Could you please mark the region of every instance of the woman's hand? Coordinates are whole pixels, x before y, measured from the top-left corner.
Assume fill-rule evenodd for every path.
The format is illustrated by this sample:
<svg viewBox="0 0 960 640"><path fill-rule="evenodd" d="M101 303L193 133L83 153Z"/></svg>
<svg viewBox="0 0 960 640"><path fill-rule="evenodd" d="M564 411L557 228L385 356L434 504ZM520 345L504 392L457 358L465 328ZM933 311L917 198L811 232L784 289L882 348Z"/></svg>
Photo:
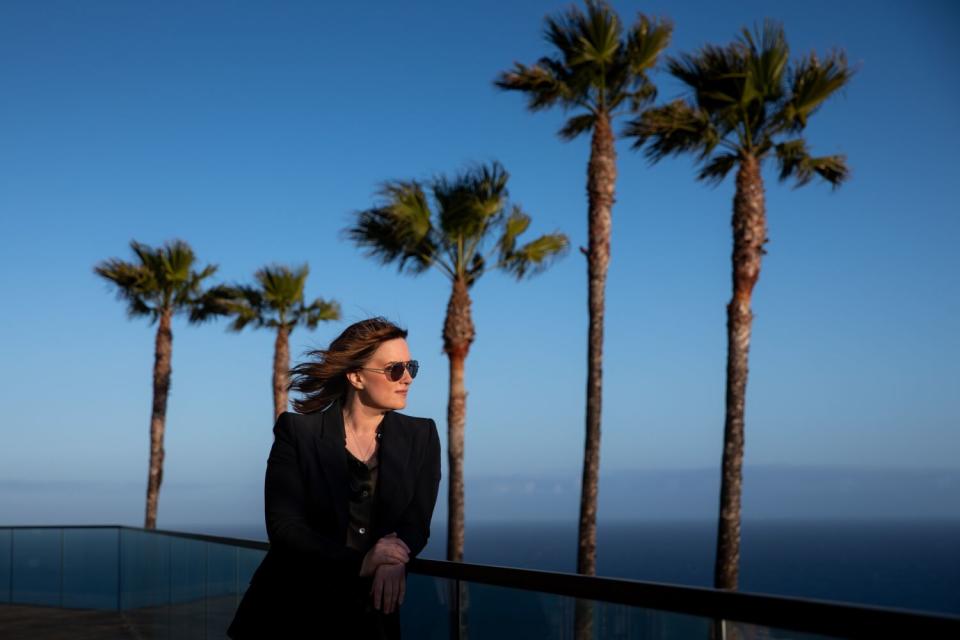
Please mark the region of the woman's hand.
<svg viewBox="0 0 960 640"><path fill-rule="evenodd" d="M405 566L401 564L383 564L376 567L371 592L373 599L373 606L377 609L382 610L384 614L390 614L397 610L403 602L405 591Z"/></svg>
<svg viewBox="0 0 960 640"><path fill-rule="evenodd" d="M360 576L368 576L374 573L377 568L383 565L402 565L409 561L409 547L393 532L378 540L374 546L368 551L363 560L360 571Z"/></svg>

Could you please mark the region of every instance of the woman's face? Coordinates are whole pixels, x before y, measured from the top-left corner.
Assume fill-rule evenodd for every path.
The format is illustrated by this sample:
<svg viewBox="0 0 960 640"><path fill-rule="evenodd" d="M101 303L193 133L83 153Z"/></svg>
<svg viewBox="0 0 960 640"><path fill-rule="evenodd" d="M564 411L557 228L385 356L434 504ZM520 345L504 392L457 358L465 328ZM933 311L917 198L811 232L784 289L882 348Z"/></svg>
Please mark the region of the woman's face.
<svg viewBox="0 0 960 640"><path fill-rule="evenodd" d="M357 391L363 403L367 405L384 411L402 409L406 406L408 389L413 380L406 368L398 381L391 381L387 373L378 371L372 371L366 368L384 369L390 364L398 362L408 362L411 358L406 339L398 338L383 342L370 358L363 369L358 372L361 386Z"/></svg>

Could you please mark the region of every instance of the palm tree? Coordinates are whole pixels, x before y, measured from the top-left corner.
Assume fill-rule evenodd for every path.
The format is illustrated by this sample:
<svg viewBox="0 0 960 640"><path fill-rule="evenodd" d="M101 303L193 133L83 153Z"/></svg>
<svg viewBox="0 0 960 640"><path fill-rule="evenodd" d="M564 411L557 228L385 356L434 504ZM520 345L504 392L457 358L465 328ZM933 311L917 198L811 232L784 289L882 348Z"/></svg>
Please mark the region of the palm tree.
<svg viewBox="0 0 960 640"><path fill-rule="evenodd" d="M428 183L432 203L422 183L412 180L387 182L380 190L382 204L357 213L355 224L346 230L347 237L385 264L396 263L400 272L421 274L433 266L453 283L443 329L444 351L449 359L448 446L449 478L447 560L462 561L464 540L464 502L463 463L466 414L465 361L475 334L471 313L470 287L488 270L497 269L507 272L519 280L543 271L569 246L566 236L560 233L546 234L517 247L517 238L529 228L531 218L517 206L508 203L508 174L498 162L476 167L451 178L436 177Z"/></svg>
<svg viewBox="0 0 960 640"><path fill-rule="evenodd" d="M263 267L255 273L256 286L240 285L232 288L233 297L226 305L226 311L235 318L228 328L239 333L250 323L255 328L269 327L276 330L272 380L274 419L288 409L289 335L298 324L314 330L321 321L340 320L340 309L338 303L317 298L307 306L304 300L304 285L310 270L307 264L295 268L283 265L274 265Z"/></svg>
<svg viewBox="0 0 960 640"><path fill-rule="evenodd" d="M587 0L585 13L574 7L558 18L546 18L545 39L558 50L553 57L544 57L531 67L517 62L511 71L501 73L495 84L502 89L525 92L528 97L528 108L533 112L559 105L566 111L576 110L558 133L563 140L571 140L583 133L592 132L591 149L587 170L588 219L589 247L581 250L586 256L588 264L588 304L589 316L586 432L579 521L577 572L594 576L596 567L596 519L599 464L602 389L602 360L605 284L610 256L611 220L616 178L616 153L614 143L613 120L627 109L636 109L654 99L657 91L647 75L670 40L672 26L667 20L655 21L641 14L623 38L621 22L615 11L604 2ZM578 637L589 634L589 624L584 611L578 608Z"/></svg>
<svg viewBox="0 0 960 640"><path fill-rule="evenodd" d="M174 315L187 313L191 324L202 322L218 313L218 302L226 293L221 285L207 290L202 289L203 281L215 273L217 265L208 265L199 271L193 269L196 259L190 245L181 240L169 241L158 249L132 240L130 244L136 259L135 263L113 258L98 263L94 268L94 272L116 286L119 299L126 302L128 317L148 316L151 323L158 322L155 344L155 356L153 378L153 399L150 426L150 454L146 501L145 528L152 529L156 527L159 492L163 474L164 452L163 444L167 402L171 381L172 337L171 322Z"/></svg>
<svg viewBox="0 0 960 640"><path fill-rule="evenodd" d="M844 156L812 157L802 134L810 116L830 97L847 84L852 74L842 51L832 52L822 60L812 53L788 67L789 51L783 27L769 20L755 34L744 28L738 40L725 47L707 45L694 54L685 54L669 61L669 72L684 83L688 96L643 112L628 125L627 135L635 138L634 149L646 145L646 156L656 162L672 154L693 153L700 165L697 179L717 184L736 167L736 188L733 203L732 298L727 308L728 341L726 403L720 503L714 584L716 588L737 589L740 536L741 470L743 458L745 401L752 316L750 305L752 293L759 276L767 233L764 186L761 174L763 160L776 159L780 180L795 179L797 187L807 184L816 174L835 188L849 176Z"/></svg>

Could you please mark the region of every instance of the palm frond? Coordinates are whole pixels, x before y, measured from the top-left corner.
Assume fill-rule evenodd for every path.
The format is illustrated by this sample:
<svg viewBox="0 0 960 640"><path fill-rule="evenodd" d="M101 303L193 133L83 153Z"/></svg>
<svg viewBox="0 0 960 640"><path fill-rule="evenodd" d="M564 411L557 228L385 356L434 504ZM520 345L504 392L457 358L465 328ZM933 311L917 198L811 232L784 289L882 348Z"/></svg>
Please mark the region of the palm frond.
<svg viewBox="0 0 960 640"><path fill-rule="evenodd" d="M584 133L591 131L596 121L596 117L594 113L590 112L572 117L568 119L563 127L558 133L559 137L565 140L571 140Z"/></svg>
<svg viewBox="0 0 960 640"><path fill-rule="evenodd" d="M567 13L566 28L577 41L571 56L566 60L570 66L589 64L597 66L605 66L613 63L621 44L622 25L618 16L607 3L600 0L587 0L587 14L583 13L574 7Z"/></svg>
<svg viewBox="0 0 960 640"><path fill-rule="evenodd" d="M96 264L93 272L116 286L117 299L127 303L127 313L130 318L145 316L157 317L155 310L151 303L157 304L154 298L156 288L150 280L150 272L141 265L132 264L116 258L112 258Z"/></svg>
<svg viewBox="0 0 960 640"><path fill-rule="evenodd" d="M517 237L523 233L529 228L531 221L530 216L522 211L519 206L514 206L510 214L504 221L502 234L498 243L498 249L501 262L515 251Z"/></svg>
<svg viewBox="0 0 960 640"><path fill-rule="evenodd" d="M175 275L171 278L174 288L174 293L173 297L175 306L181 309L192 312L192 308L203 294L203 281L213 275L219 268L215 265L208 265L198 272L187 267L184 274L182 266L177 265L174 270Z"/></svg>
<svg viewBox="0 0 960 640"><path fill-rule="evenodd" d="M379 206L356 213L356 223L345 230L346 237L362 248L366 248L368 257L378 257L384 265L397 261L399 271L417 274L426 271L437 259L438 242L431 220L431 210L422 186L417 181L393 181L383 185L379 192L384 203Z"/></svg>
<svg viewBox="0 0 960 640"><path fill-rule="evenodd" d="M698 173L697 179L706 182L715 184L721 182L737 164L738 156L732 153L722 153L714 156L706 161Z"/></svg>
<svg viewBox="0 0 960 640"><path fill-rule="evenodd" d="M309 273L309 267L306 263L295 268L287 265L274 264L261 268L256 272L254 277L260 285L264 302L272 309L282 312L293 308L303 301L305 283Z"/></svg>
<svg viewBox="0 0 960 640"><path fill-rule="evenodd" d="M483 237L487 229L503 209L508 197L507 182L510 176L499 162L475 166L451 179L442 176L436 177L432 183L433 194L438 206L439 225L448 245L463 245L472 240ZM456 262L464 267L471 256L467 255L459 255Z"/></svg>
<svg viewBox="0 0 960 640"><path fill-rule="evenodd" d="M572 66L572 60L578 56L580 47L578 23L582 20L582 14L575 6L565 13L554 17L548 15L545 19L545 25L543 34L544 38L556 48L562 58L562 65Z"/></svg>
<svg viewBox="0 0 960 640"><path fill-rule="evenodd" d="M197 272L192 268L196 260L193 250L184 240L171 240L156 248L131 239L130 247L136 259L134 263L113 259L99 263L95 268L95 273L117 285L118 297L128 303L127 312L130 317L149 316L155 321L164 309L177 313L190 312L192 318L194 306L202 306L203 281L217 271L216 265L209 265ZM199 317L210 318L201 311Z"/></svg>
<svg viewBox="0 0 960 640"><path fill-rule="evenodd" d="M658 161L669 155L688 153L695 155L699 165L698 179L718 183L736 166L744 153L762 161L771 151L775 154L780 170L780 179L795 178L798 186L806 184L817 174L835 187L847 179L849 173L844 156L811 157L803 139L779 141L783 132L803 130L809 115L817 110L824 100L846 84L851 75L842 52L833 52L822 64L813 53L791 68L789 61L789 49L782 25L767 19L760 28L742 30L739 39L726 46L707 45L692 53L670 58L667 64L670 73L686 85L687 95L666 105L645 110L627 125L624 135L635 138L633 149L644 147L650 161ZM718 147L723 147L726 152L714 154Z"/></svg>
<svg viewBox="0 0 960 640"><path fill-rule="evenodd" d="M270 309L264 298L261 287L246 285L235 285L229 288L221 302L233 320L228 326L229 331L240 332L249 325L258 328L266 326L269 316Z"/></svg>
<svg viewBox="0 0 960 640"><path fill-rule="evenodd" d="M776 157L780 171L779 180L784 181L793 177L796 181L795 186L799 187L808 184L816 174L836 188L849 177L849 170L846 163L845 156L839 155L816 157L811 156L804 139L795 139L776 145L775 150Z"/></svg>
<svg viewBox="0 0 960 640"><path fill-rule="evenodd" d="M646 145L645 153L650 160L657 161L667 156L688 152L696 153L701 159L707 157L719 142L719 137L706 112L692 107L685 101L679 99L661 107L644 110L638 118L629 121L623 135L635 138L633 148L638 149Z"/></svg>
<svg viewBox="0 0 960 640"><path fill-rule="evenodd" d="M220 284L201 292L189 307L189 323L202 323L221 316L230 315L236 295L235 288L229 285Z"/></svg>
<svg viewBox="0 0 960 640"><path fill-rule="evenodd" d="M341 311L339 303L335 301L328 301L317 297L310 305L306 306L299 310L294 321L298 323L303 324L312 330L316 328L321 321L333 321L341 319Z"/></svg>
<svg viewBox="0 0 960 640"><path fill-rule="evenodd" d="M694 54L685 53L668 59L667 64L669 72L688 86L692 93L699 108L711 113L737 106L741 103L746 79L746 61L742 50L734 46L721 47L714 45L706 45Z"/></svg>
<svg viewBox="0 0 960 640"><path fill-rule="evenodd" d="M500 268L516 277L518 280L538 274L544 271L568 251L569 243L567 236L561 233L553 233L544 235L523 245L500 260Z"/></svg>
<svg viewBox="0 0 960 640"><path fill-rule="evenodd" d="M654 68L660 56L669 44L673 30L673 23L666 18L654 19L639 13L637 21L630 29L627 36L626 57L632 74L641 75Z"/></svg>
<svg viewBox="0 0 960 640"><path fill-rule="evenodd" d="M627 102L629 110L634 113L641 111L644 106L653 102L657 96L657 87L651 82L645 82L638 85L636 89L629 91L620 92L610 103L610 109L614 110L623 102Z"/></svg>
<svg viewBox="0 0 960 640"><path fill-rule="evenodd" d="M482 276L486 269L486 260L484 256L481 252L475 252L466 271L465 275L467 286L470 287Z"/></svg>
<svg viewBox="0 0 960 640"><path fill-rule="evenodd" d="M777 116L789 131L797 132L805 128L808 119L827 99L846 86L852 77L853 71L848 65L845 54L841 51L833 51L821 62L814 52L802 58L791 74L789 97L784 103L782 112Z"/></svg>
<svg viewBox="0 0 960 640"><path fill-rule="evenodd" d="M568 106L574 101L574 94L563 75L556 72L554 64L547 58L530 67L517 62L512 71L501 73L495 83L500 89L524 92L527 98L527 109L535 112L553 106L558 103Z"/></svg>
<svg viewBox="0 0 960 640"><path fill-rule="evenodd" d="M755 102L776 102L782 98L784 91L784 80L789 58L789 50L782 24L768 19L752 33L746 27L742 30L739 42L744 50L746 77L741 103L744 108Z"/></svg>

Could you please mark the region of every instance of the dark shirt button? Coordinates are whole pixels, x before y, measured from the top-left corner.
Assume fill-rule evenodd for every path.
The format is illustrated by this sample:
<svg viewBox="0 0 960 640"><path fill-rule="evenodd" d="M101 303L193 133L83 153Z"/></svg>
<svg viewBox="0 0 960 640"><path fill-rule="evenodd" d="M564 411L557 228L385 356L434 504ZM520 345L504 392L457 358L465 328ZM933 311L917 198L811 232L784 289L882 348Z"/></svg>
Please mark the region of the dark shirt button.
<svg viewBox="0 0 960 640"><path fill-rule="evenodd" d="M362 536L363 535L366 533L366 528L362 527L359 528L359 532Z"/></svg>
<svg viewBox="0 0 960 640"><path fill-rule="evenodd" d="M366 497L370 494L369 493L367 490L363 490L362 492L362 496L365 497Z"/></svg>

